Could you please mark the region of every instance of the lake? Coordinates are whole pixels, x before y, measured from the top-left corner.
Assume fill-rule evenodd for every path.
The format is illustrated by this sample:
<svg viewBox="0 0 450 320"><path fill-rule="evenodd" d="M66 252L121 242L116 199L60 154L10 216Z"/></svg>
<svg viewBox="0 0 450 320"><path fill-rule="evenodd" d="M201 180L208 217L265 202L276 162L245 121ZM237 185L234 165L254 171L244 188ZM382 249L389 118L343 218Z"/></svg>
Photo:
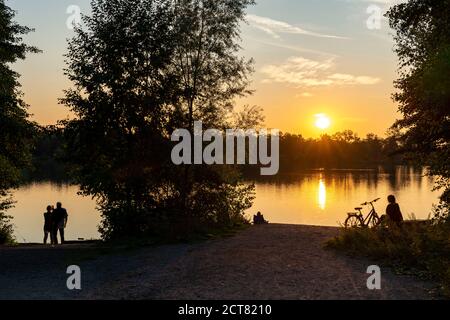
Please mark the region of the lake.
<svg viewBox="0 0 450 320"><path fill-rule="evenodd" d="M273 223L300 224L324 226L337 226L345 220L346 214L365 201L382 198L376 205L377 212L383 213L387 204L386 197L390 194L395 194L406 218L414 216L418 219L427 219L434 205L438 202L439 192L433 192L433 179L424 175L426 171L404 167L398 167L393 171L376 170L352 170L326 171L316 170L285 176L254 181L256 185L256 199L253 207L248 213L248 217L261 210L266 219ZM34 183L23 187L15 192L14 197L17 202L15 207L8 212L14 217L13 221L16 228L16 237L19 242L42 242L43 214L47 205L61 201L69 214L69 223L66 232L66 239L94 239L99 238L97 227L100 222L100 215L92 198L77 195L78 187L45 182L46 183Z"/></svg>

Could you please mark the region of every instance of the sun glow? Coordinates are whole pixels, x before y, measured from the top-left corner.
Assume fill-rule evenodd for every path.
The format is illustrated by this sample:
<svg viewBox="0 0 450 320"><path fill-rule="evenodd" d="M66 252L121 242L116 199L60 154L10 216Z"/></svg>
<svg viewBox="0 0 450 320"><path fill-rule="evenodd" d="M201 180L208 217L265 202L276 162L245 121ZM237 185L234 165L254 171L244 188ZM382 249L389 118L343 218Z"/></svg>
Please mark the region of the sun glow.
<svg viewBox="0 0 450 320"><path fill-rule="evenodd" d="M316 116L315 114L316 119L315 126L319 129L324 130L328 129L331 125L331 121L329 117L325 114L317 114Z"/></svg>

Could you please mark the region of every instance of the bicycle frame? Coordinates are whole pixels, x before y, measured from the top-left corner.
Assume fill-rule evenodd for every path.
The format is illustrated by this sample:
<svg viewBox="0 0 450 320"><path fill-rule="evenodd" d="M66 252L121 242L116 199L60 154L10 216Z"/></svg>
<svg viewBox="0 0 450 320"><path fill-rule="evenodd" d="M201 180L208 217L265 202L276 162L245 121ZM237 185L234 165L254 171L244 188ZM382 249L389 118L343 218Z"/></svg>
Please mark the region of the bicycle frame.
<svg viewBox="0 0 450 320"><path fill-rule="evenodd" d="M363 222L364 226L368 226L370 223L374 218L378 218L378 214L377 214L373 204L374 203L370 203L372 207L371 211L369 213L365 219L363 219ZM362 218L365 216L363 214L360 209L359 211Z"/></svg>

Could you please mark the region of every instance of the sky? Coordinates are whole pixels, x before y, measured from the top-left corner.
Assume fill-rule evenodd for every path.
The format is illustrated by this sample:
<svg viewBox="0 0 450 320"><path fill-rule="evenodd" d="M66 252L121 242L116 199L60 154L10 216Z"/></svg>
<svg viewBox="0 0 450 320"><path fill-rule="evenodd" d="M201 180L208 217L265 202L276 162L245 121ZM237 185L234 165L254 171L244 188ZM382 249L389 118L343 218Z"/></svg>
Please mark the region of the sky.
<svg viewBox="0 0 450 320"><path fill-rule="evenodd" d="M242 24L242 55L255 60L252 88L256 92L251 96L236 101L237 110L246 104L259 106L264 109L266 127L310 137L317 137L324 133L332 134L338 131L350 129L362 136L373 133L383 136L398 116L396 105L392 102L393 82L397 76L397 59L393 50L394 44L387 20L380 15L398 0L257 0L257 4L248 8L246 22ZM63 71L67 40L73 36L73 31L67 27L67 21L72 15L71 6L78 6L82 13L89 13L90 0L5 0L6 4L17 12L16 21L33 28L35 32L25 37L27 43L39 47L44 53L28 56L26 60L16 63L14 69L20 73L24 99L29 104L33 119L43 125L53 124L62 119L69 117L69 110L64 106L58 104L58 98L63 97L63 90L71 86ZM331 127L321 130L314 125L318 114L325 114L331 119Z"/></svg>

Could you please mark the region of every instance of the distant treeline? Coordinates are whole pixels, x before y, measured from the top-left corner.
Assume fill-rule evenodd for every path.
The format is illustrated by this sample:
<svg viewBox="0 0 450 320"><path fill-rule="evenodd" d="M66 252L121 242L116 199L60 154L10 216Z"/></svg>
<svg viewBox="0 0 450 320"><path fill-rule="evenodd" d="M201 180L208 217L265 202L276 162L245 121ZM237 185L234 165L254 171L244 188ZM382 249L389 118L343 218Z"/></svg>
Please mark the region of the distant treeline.
<svg viewBox="0 0 450 320"><path fill-rule="evenodd" d="M396 139L394 137L390 137L383 139L373 134L369 134L364 138L359 138L355 132L349 130L331 135L324 135L318 139L305 139L301 135L283 134L280 140L280 172L294 172L300 169L323 168L327 169L370 168L382 165L387 165L404 164L402 157L397 154L398 146Z"/></svg>
<svg viewBox="0 0 450 320"><path fill-rule="evenodd" d="M381 165L386 166L407 164L397 153L398 147L395 137L382 138L370 133L364 138L359 137L353 132L348 130L331 135L325 135L317 139L306 139L300 135L284 133L280 137L280 173L292 173L300 170L321 168L330 169L348 169L373 168ZM33 153L32 170L27 170L25 175L28 180L70 181L70 169L66 163L71 154L66 154L63 130L53 127L40 128L37 138L37 142ZM244 175L259 174L259 166L245 166Z"/></svg>
<svg viewBox="0 0 450 320"><path fill-rule="evenodd" d="M65 150L65 142L62 129L52 126L40 127L36 130L35 142L35 146L32 152L32 165L28 168L24 170L24 175L25 182L32 181L56 181L65 182L70 180L70 175L67 163L67 154Z"/></svg>

